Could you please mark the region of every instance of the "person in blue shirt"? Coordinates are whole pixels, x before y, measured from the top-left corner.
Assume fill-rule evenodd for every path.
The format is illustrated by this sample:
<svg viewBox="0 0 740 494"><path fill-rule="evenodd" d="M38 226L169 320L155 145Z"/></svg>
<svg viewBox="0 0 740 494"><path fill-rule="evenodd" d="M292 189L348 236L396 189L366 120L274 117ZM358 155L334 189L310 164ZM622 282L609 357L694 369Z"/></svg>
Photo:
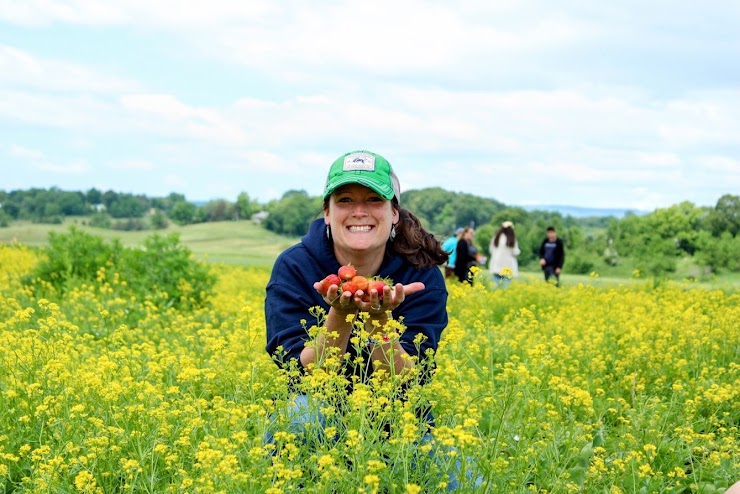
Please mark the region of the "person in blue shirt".
<svg viewBox="0 0 740 494"><path fill-rule="evenodd" d="M279 366L295 365L301 377L324 364L326 355L336 355L344 368L349 389L355 381L368 382L377 368L399 375L419 365L421 385L429 381L434 363L425 358L429 350L436 352L442 333L449 322L446 306L448 294L444 277L439 267L448 260L448 255L433 234L424 229L418 218L400 205L400 187L398 179L389 162L378 154L368 151L353 151L340 156L330 167L323 194L323 217L313 221L302 241L279 254L266 288L265 311L267 351ZM392 279L395 286L385 286L382 294L375 289L351 293L334 284L322 295L320 281L345 265L353 265L358 275ZM302 393L297 385L297 395L291 406L291 430L305 437L305 430L316 430L313 424L326 425L326 419L316 406L310 407L312 398ZM313 341L307 333L305 321L315 320L310 308L320 306L326 313L322 329ZM369 315L363 326L369 336L360 345L356 345L358 332L352 322L361 312ZM394 338L383 332L389 317L402 322L406 329ZM416 413L433 427L434 420L428 407ZM450 474L450 487L457 486L454 472ZM432 440L428 431L419 441Z"/></svg>
<svg viewBox="0 0 740 494"><path fill-rule="evenodd" d="M449 253L449 257L447 262L445 265L445 277L448 278L454 276L454 271L456 255L456 250L458 241L464 229L461 227L456 230L454 234L447 238L442 244L442 249Z"/></svg>

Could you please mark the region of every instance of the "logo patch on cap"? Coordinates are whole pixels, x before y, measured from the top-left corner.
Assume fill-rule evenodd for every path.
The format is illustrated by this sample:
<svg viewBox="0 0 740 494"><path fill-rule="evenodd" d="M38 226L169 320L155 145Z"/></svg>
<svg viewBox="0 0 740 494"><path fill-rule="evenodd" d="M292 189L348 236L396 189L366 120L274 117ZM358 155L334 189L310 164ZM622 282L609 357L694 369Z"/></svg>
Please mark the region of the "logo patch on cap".
<svg viewBox="0 0 740 494"><path fill-rule="evenodd" d="M353 153L346 156L344 159L343 171L374 171L375 167L375 156L367 153Z"/></svg>

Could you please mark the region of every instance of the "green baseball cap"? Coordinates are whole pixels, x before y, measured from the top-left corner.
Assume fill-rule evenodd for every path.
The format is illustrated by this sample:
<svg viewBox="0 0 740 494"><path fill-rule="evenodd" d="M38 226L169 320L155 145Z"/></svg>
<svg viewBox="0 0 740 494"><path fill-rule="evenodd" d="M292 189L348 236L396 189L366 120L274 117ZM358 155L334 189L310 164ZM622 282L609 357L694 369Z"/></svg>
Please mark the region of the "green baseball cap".
<svg viewBox="0 0 740 494"><path fill-rule="evenodd" d="M355 183L368 187L387 200L392 200L394 196L400 202L400 187L399 182L389 162L378 154L364 150L350 152L341 156L332 164L328 174L323 196L324 200L338 188L344 185Z"/></svg>

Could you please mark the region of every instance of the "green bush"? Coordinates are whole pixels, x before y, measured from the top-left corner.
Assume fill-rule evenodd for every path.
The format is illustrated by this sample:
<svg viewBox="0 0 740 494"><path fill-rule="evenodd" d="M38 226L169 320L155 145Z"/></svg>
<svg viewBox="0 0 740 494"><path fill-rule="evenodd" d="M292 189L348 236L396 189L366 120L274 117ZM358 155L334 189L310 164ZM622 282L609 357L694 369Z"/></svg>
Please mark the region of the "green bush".
<svg viewBox="0 0 740 494"><path fill-rule="evenodd" d="M121 221L117 221L112 225L112 229L122 231L141 231L146 229L146 226L142 220L137 218L131 218Z"/></svg>
<svg viewBox="0 0 740 494"><path fill-rule="evenodd" d="M582 249L575 249L568 253L567 254L567 271L577 274L589 274L594 271L596 264L594 257L594 255Z"/></svg>
<svg viewBox="0 0 740 494"><path fill-rule="evenodd" d="M92 227L104 229L110 229L112 225L111 217L107 214L102 212L97 212L92 215L88 224Z"/></svg>
<svg viewBox="0 0 740 494"><path fill-rule="evenodd" d="M0 210L0 227L8 227L12 218L6 213L1 209Z"/></svg>
<svg viewBox="0 0 740 494"><path fill-rule="evenodd" d="M140 250L134 249L126 249L120 274L133 288L138 295L142 297L153 291L166 293L167 305L179 308L193 308L205 305L211 293L216 280L206 265L194 260L189 249L179 243L179 236L175 233L165 236L156 234L144 240L144 248Z"/></svg>
<svg viewBox="0 0 740 494"><path fill-rule="evenodd" d="M72 280L83 280L92 281L96 280L98 270L110 263L114 265L118 264L123 248L120 243L116 240L110 244L105 244L102 238L80 231L74 226L69 228L69 234L50 232L48 236L49 244L45 251L47 257L38 264L33 274L33 278L49 284L58 291L65 292Z"/></svg>
<svg viewBox="0 0 740 494"><path fill-rule="evenodd" d="M86 233L71 227L68 233L49 233L49 246L45 250L45 259L40 262L27 282L32 285L39 296L61 296L83 283L94 284L120 279L126 283L115 283L120 298L131 300L133 305L145 300L154 300L163 308L189 309L206 306L216 281L206 265L193 259L189 249L179 244L179 238L176 233L165 237L156 234L144 240L143 248L125 248L117 239L108 244L100 237Z"/></svg>

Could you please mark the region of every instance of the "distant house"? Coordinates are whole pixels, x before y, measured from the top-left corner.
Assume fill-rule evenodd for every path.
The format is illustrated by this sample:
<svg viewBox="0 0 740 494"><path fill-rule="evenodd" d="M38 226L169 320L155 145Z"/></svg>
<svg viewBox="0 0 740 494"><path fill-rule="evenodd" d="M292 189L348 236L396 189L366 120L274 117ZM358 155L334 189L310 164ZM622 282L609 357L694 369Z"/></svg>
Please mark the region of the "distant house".
<svg viewBox="0 0 740 494"><path fill-rule="evenodd" d="M268 212L263 210L253 214L251 217L252 222L256 224L258 224L270 215L269 214Z"/></svg>
<svg viewBox="0 0 740 494"><path fill-rule="evenodd" d="M106 208L104 204L96 204L92 207L94 208L96 212L100 212L105 211Z"/></svg>

